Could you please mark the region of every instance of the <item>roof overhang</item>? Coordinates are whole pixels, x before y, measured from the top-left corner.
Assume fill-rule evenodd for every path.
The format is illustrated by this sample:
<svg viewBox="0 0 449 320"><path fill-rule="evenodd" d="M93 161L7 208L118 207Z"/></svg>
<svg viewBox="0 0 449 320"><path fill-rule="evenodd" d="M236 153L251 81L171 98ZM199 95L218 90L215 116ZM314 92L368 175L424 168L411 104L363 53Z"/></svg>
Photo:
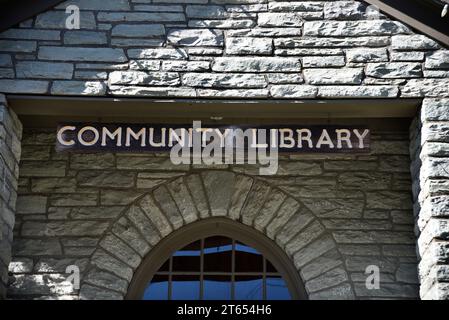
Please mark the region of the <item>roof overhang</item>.
<svg viewBox="0 0 449 320"><path fill-rule="evenodd" d="M312 99L308 100L275 100L203 99L164 99L130 98L74 97L65 97L8 95L8 104L19 116L23 121L29 119L32 125L47 125L51 126L59 121L116 121L139 122L145 120L160 119L174 121L218 119L236 119L240 121L259 121L266 118L272 121L290 121L296 119L338 119L413 118L422 103L422 99L349 99L327 100Z"/></svg>

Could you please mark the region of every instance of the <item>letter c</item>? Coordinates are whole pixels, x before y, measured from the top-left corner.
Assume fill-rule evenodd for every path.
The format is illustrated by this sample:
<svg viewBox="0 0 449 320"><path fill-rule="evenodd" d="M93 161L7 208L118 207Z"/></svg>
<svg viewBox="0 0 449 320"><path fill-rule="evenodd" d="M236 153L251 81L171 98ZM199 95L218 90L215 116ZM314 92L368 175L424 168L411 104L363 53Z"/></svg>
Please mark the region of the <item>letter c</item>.
<svg viewBox="0 0 449 320"><path fill-rule="evenodd" d="M59 143L65 146L70 146L75 144L75 142L73 139L68 141L64 140L62 136L65 131L73 131L77 128L74 126L64 126L59 130L57 134L57 138Z"/></svg>

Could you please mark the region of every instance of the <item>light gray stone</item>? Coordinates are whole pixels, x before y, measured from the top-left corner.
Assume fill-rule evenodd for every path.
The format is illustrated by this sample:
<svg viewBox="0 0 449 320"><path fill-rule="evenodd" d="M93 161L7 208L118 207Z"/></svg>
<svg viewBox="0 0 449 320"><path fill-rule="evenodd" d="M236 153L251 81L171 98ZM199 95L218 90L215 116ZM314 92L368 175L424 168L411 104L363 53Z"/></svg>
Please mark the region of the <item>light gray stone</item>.
<svg viewBox="0 0 449 320"><path fill-rule="evenodd" d="M50 29L58 29L62 30L66 28L66 21L69 15L64 12L66 11L52 10L39 14L36 18L35 23L35 27L39 28ZM96 23L95 18L93 12L83 12L80 15L80 29L96 29Z"/></svg>
<svg viewBox="0 0 449 320"><path fill-rule="evenodd" d="M121 190L102 190L101 193L100 200L102 205L128 205L132 203L132 202L142 195L142 191L138 191L131 189L129 189L125 191Z"/></svg>
<svg viewBox="0 0 449 320"><path fill-rule="evenodd" d="M260 13L258 16L258 25L265 27L299 27L303 25L303 21L301 15L295 12L281 13L273 13Z"/></svg>
<svg viewBox="0 0 449 320"><path fill-rule="evenodd" d="M132 71L115 71L109 74L109 83L112 85L122 84L137 85L164 86L174 86L179 84L180 82L178 73L170 72L154 72Z"/></svg>
<svg viewBox="0 0 449 320"><path fill-rule="evenodd" d="M220 57L215 59L212 68L213 71L224 72L275 72L286 72L301 71L301 63L299 59L295 58L287 58L269 57L265 58L259 57Z"/></svg>
<svg viewBox="0 0 449 320"><path fill-rule="evenodd" d="M107 44L107 38L105 32L88 31L73 30L69 30L64 33L64 44L69 45L103 45Z"/></svg>
<svg viewBox="0 0 449 320"><path fill-rule="evenodd" d="M56 273L54 274L32 275L15 275L14 280L10 285L8 289L8 294L12 296L23 295L25 293L28 295L40 295L51 294L58 295L73 294L75 290L73 283L68 280L65 274L60 274Z"/></svg>
<svg viewBox="0 0 449 320"><path fill-rule="evenodd" d="M273 46L272 39L267 38L239 37L229 38L229 36L226 40L226 53L232 55L270 55L273 50Z"/></svg>
<svg viewBox="0 0 449 320"><path fill-rule="evenodd" d="M169 192L166 187L162 186L153 191L154 200L157 204L163 213L168 219L175 230L179 228L184 224L184 220L177 206Z"/></svg>
<svg viewBox="0 0 449 320"><path fill-rule="evenodd" d="M41 46L39 50L38 58L44 60L67 61L83 61L110 62L123 62L128 61L122 49L104 48L95 48L73 47L61 47Z"/></svg>
<svg viewBox="0 0 449 320"><path fill-rule="evenodd" d="M17 198L16 212L19 214L33 214L46 213L47 201L47 197L45 196L33 195L22 195Z"/></svg>
<svg viewBox="0 0 449 320"><path fill-rule="evenodd" d="M123 295L114 291L109 290L101 288L101 289L97 287L86 284L83 284L80 291L79 296L80 300L123 300Z"/></svg>
<svg viewBox="0 0 449 320"><path fill-rule="evenodd" d="M54 81L51 89L51 93L55 95L96 95L94 96L104 95L106 92L106 85L104 82L94 81Z"/></svg>
<svg viewBox="0 0 449 320"><path fill-rule="evenodd" d="M363 73L363 69L357 68L346 68L344 69L308 69L304 70L304 76L306 83L311 84L331 84L335 85L342 84L361 84Z"/></svg>
<svg viewBox="0 0 449 320"><path fill-rule="evenodd" d="M227 30L226 33L228 37L266 37L287 36L300 36L303 30L299 27L275 27L271 28L265 27L255 27L250 29L243 29ZM275 43L278 39L275 39Z"/></svg>
<svg viewBox="0 0 449 320"><path fill-rule="evenodd" d="M344 56L329 56L319 57L313 56L311 57L303 57L302 59L303 67L306 68L321 68L336 67L340 67L345 66L346 62Z"/></svg>
<svg viewBox="0 0 449 320"><path fill-rule="evenodd" d="M64 258L60 259L52 258L43 258L39 259L34 267L34 271L40 273L65 273L68 266L73 265L77 266L82 273L84 271L88 263L88 259L84 258L79 259L75 258Z"/></svg>
<svg viewBox="0 0 449 320"><path fill-rule="evenodd" d="M394 86L322 86L319 87L318 96L325 98L377 98L397 98L399 91L398 87Z"/></svg>
<svg viewBox="0 0 449 320"><path fill-rule="evenodd" d="M141 199L139 204L141 208L157 229L158 229L162 236L166 236L171 233L173 229L170 223L167 218L162 212L157 205L155 201L151 195L147 195Z"/></svg>
<svg viewBox="0 0 449 320"><path fill-rule="evenodd" d="M201 89L197 89L198 97L221 98L267 98L270 92L266 89L233 89L223 90Z"/></svg>
<svg viewBox="0 0 449 320"><path fill-rule="evenodd" d="M353 300L354 298L354 294L351 285L348 283L343 283L343 284L327 289L310 294L309 297L310 300Z"/></svg>
<svg viewBox="0 0 449 320"><path fill-rule="evenodd" d="M189 191L186 186L183 182L183 178L179 178L167 184L167 187L176 204L176 205L180 212L183 218L186 223L192 223L198 219L198 213L196 209L195 205Z"/></svg>
<svg viewBox="0 0 449 320"><path fill-rule="evenodd" d="M51 62L29 61L19 61L16 65L16 76L19 78L35 78L46 79L50 78L55 79L71 79L73 75L73 65L68 63L55 63Z"/></svg>
<svg viewBox="0 0 449 320"><path fill-rule="evenodd" d="M32 178L30 187L32 192L39 193L72 193L76 192L76 179L69 177L57 177L55 178L51 177L49 178Z"/></svg>
<svg viewBox="0 0 449 320"><path fill-rule="evenodd" d="M133 274L133 269L121 261L115 258L110 254L102 249L96 250L91 259L91 263L96 266L100 269L107 271L109 271L123 279L131 281Z"/></svg>
<svg viewBox="0 0 449 320"><path fill-rule="evenodd" d="M313 213L319 217L326 218L360 218L364 209L365 204L363 200L357 199L331 199L327 198L323 199L307 199L303 198L305 199L301 199L305 206L310 209Z"/></svg>
<svg viewBox="0 0 449 320"><path fill-rule="evenodd" d="M47 93L48 89L49 83L48 81L34 80L18 80L0 79L0 87L1 92L8 93L17 93L24 94L28 93L41 94Z"/></svg>
<svg viewBox="0 0 449 320"><path fill-rule="evenodd" d="M128 286L128 282L110 273L101 271L95 271L91 270L87 275L85 279L86 283L88 283L105 288L106 288L126 294ZM83 297L83 294L80 296ZM100 292L100 296L102 295ZM97 297L94 298L98 299Z"/></svg>
<svg viewBox="0 0 449 320"><path fill-rule="evenodd" d="M417 78L422 77L422 69L421 64L417 63L391 62L393 63L368 63L365 72L367 76L378 78L388 79L403 78Z"/></svg>
<svg viewBox="0 0 449 320"><path fill-rule="evenodd" d="M323 10L324 6L325 5L321 2L305 1L274 1L268 3L268 9L271 11L276 11L274 12L281 11L309 11L315 12L313 11L319 12Z"/></svg>
<svg viewBox="0 0 449 320"><path fill-rule="evenodd" d="M10 263L8 268L8 272L15 274L16 273L30 273L33 269L33 267L34 263L32 259L28 258L14 258Z"/></svg>
<svg viewBox="0 0 449 320"><path fill-rule="evenodd" d="M395 50L427 50L438 49L440 46L433 40L426 36L422 35L416 35L395 35L391 38L392 44L392 48Z"/></svg>
<svg viewBox="0 0 449 320"><path fill-rule="evenodd" d="M209 20L202 19L198 20L189 20L188 27L195 28L207 28L230 29L234 29L249 28L255 26L255 21L250 19L236 19L214 20Z"/></svg>
<svg viewBox="0 0 449 320"><path fill-rule="evenodd" d="M158 231L145 214L140 207L132 206L126 214L129 219L139 230L142 235L149 244L153 246L157 244L161 239L160 235ZM117 230L113 231L118 233L117 228L123 229L124 231L128 230L118 226L113 227ZM148 247L143 246L141 251L146 251Z"/></svg>
<svg viewBox="0 0 449 320"><path fill-rule="evenodd" d="M388 61L388 57L387 50L383 48L376 48L372 49L368 48L359 48L355 49L350 49L346 51L348 62L356 63L377 62L384 62Z"/></svg>
<svg viewBox="0 0 449 320"><path fill-rule="evenodd" d="M334 240L329 236L324 237L314 241L308 245L304 248L295 253L293 257L295 265L299 270L305 265L311 261L317 258L336 247Z"/></svg>
<svg viewBox="0 0 449 320"><path fill-rule="evenodd" d="M286 38L282 38L274 39L274 43L277 48L309 48L310 51L313 48L329 48L352 47L382 47L390 45L390 37L382 36L362 36L360 37L345 37L341 38L323 37L304 37ZM352 50L371 50L368 48L360 49L358 48Z"/></svg>
<svg viewBox="0 0 449 320"><path fill-rule="evenodd" d="M196 97L196 93L195 89L190 88L174 87L155 87L133 86L110 86L110 90L111 94L118 96L131 96L154 97Z"/></svg>
<svg viewBox="0 0 449 320"><path fill-rule="evenodd" d="M425 58L425 54L426 53L417 51L415 52L396 52L394 51L390 53L390 55L391 61L398 62L402 62L407 61L411 62L416 61L422 62ZM427 77L426 74L425 77Z"/></svg>
<svg viewBox="0 0 449 320"><path fill-rule="evenodd" d="M45 40L52 41L50 40L60 41L60 31L52 30L42 30L28 29L30 28L24 29L20 29L12 28L7 30L0 33L0 38L7 39L35 40Z"/></svg>
<svg viewBox="0 0 449 320"><path fill-rule="evenodd" d="M118 24L113 27L110 34L114 37L127 37L136 38L143 37L141 38L152 37L159 37L165 35L165 30L163 24Z"/></svg>
<svg viewBox="0 0 449 320"><path fill-rule="evenodd" d="M132 49L128 50L128 55L130 58L141 59L167 59L172 60L187 59L188 56L186 51L183 49L161 48L157 49Z"/></svg>
<svg viewBox="0 0 449 320"><path fill-rule="evenodd" d="M426 57L425 68L430 69L449 69L449 50L441 50L430 53Z"/></svg>
<svg viewBox="0 0 449 320"><path fill-rule="evenodd" d="M187 73L183 75L182 80L183 85L191 87L220 88L262 88L266 86L266 81L263 75L257 74L246 74L230 73L224 74L202 73Z"/></svg>
<svg viewBox="0 0 449 320"><path fill-rule="evenodd" d="M316 98L318 91L318 87L307 85L273 85L270 89L270 93L273 98L278 98L282 99L291 98Z"/></svg>
<svg viewBox="0 0 449 320"><path fill-rule="evenodd" d="M357 296L364 297L392 298L414 298L414 299L418 298L418 289L417 285L396 284L384 283L379 289L375 291L374 296L372 290L367 290L365 283L355 283L355 291Z"/></svg>
<svg viewBox="0 0 449 320"><path fill-rule="evenodd" d="M269 83L278 84L299 84L304 82L304 80L300 74L295 74L275 73L270 73L268 74L267 75L268 81Z"/></svg>
<svg viewBox="0 0 449 320"><path fill-rule="evenodd" d="M159 22L185 22L185 17L183 13L163 12L102 12L100 11L97 16L98 21L103 22Z"/></svg>
<svg viewBox="0 0 449 320"><path fill-rule="evenodd" d="M304 36L333 36L335 37L340 36L380 36L384 35L407 34L411 32L405 25L399 22L387 20L361 20L359 21L312 21L304 23Z"/></svg>
<svg viewBox="0 0 449 320"><path fill-rule="evenodd" d="M45 256L62 255L62 250L61 245L58 239L53 238L41 239L26 239L16 238L13 243L13 251L15 255L20 256Z"/></svg>
<svg viewBox="0 0 449 320"><path fill-rule="evenodd" d="M205 172L201 174L205 188L211 210L211 214L214 216L222 216L227 215L228 211L229 204L232 196L233 191L232 187L235 182L235 174L228 172Z"/></svg>
<svg viewBox="0 0 449 320"><path fill-rule="evenodd" d="M363 3L356 1L330 1L325 3L324 8L324 18L330 20L340 20L338 19L347 20L352 20L361 19L365 15L366 7Z"/></svg>
<svg viewBox="0 0 449 320"><path fill-rule="evenodd" d="M107 234L100 242L100 246L107 251L111 253L123 262L134 268L135 268L141 263L141 259L137 253L129 246L124 242L117 237L111 234Z"/></svg>
<svg viewBox="0 0 449 320"><path fill-rule="evenodd" d="M36 46L36 41L32 41L12 40L0 40L0 51L26 53L30 53L36 51L37 45Z"/></svg>
<svg viewBox="0 0 449 320"><path fill-rule="evenodd" d="M67 0L69 1L64 1L64 3L57 6L56 9L64 9L70 5L74 5L78 6L82 10L106 11L118 11L123 10L125 11L130 10L129 1L125 0L109 0L105 3L104 1L98 0Z"/></svg>
<svg viewBox="0 0 449 320"><path fill-rule="evenodd" d="M187 5L186 8L186 14L188 18L192 18L215 19L223 19L229 16L229 14L225 9L223 6L213 5Z"/></svg>
<svg viewBox="0 0 449 320"><path fill-rule="evenodd" d="M87 221L69 221L59 222L25 222L22 227L22 235L27 236L90 236L101 235L105 231L109 224L110 223L105 222Z"/></svg>
<svg viewBox="0 0 449 320"><path fill-rule="evenodd" d="M0 67L11 67L12 65L12 63L11 56L7 54L0 54Z"/></svg>
<svg viewBox="0 0 449 320"><path fill-rule="evenodd" d="M206 61L163 61L162 64L162 70L167 71L185 71L189 72L196 71L206 71L210 70L210 62Z"/></svg>
<svg viewBox="0 0 449 320"><path fill-rule="evenodd" d="M134 186L135 173L131 172L109 171L82 171L77 174L76 180L80 186L96 187L125 188L130 188Z"/></svg>
<svg viewBox="0 0 449 320"><path fill-rule="evenodd" d="M338 285L349 280L346 271L342 268L335 268L335 269L328 271L324 273L318 277L306 282L306 287L308 291L312 293L318 291L331 287Z"/></svg>

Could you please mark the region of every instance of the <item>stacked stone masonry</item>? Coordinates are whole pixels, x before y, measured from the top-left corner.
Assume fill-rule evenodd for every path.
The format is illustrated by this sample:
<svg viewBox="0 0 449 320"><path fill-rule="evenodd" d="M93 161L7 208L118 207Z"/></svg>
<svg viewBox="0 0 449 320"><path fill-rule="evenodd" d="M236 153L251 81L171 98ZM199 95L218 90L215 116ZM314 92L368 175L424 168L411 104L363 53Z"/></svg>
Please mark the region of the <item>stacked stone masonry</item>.
<svg viewBox="0 0 449 320"><path fill-rule="evenodd" d="M448 196L449 190L449 141L447 133L449 122L449 99L425 99L422 108L420 115L414 122L411 132L411 153L414 157L412 167L412 172L414 179L415 216L417 217L417 229L420 234L418 242L419 254L421 258L419 266L419 273L421 281L421 297L425 299L449 299L449 217L448 208L449 200Z"/></svg>
<svg viewBox="0 0 449 320"><path fill-rule="evenodd" d="M19 164L21 149L20 143L22 131L22 125L13 111L8 108L5 96L0 94L0 299L5 297L8 283L8 268L11 258L11 250L13 238L13 229L15 221L15 211L19 173Z"/></svg>
<svg viewBox="0 0 449 320"><path fill-rule="evenodd" d="M283 155L277 176L258 176L257 167L245 165L221 165L211 169L203 166L173 166L167 154L63 154L54 152L55 133L41 130L26 130L24 135L13 253L14 258L10 268L12 280L8 293L10 298L35 298L82 299L123 298L134 272L150 249L171 232L197 220L217 216L224 216L253 227L275 241L291 258L304 281L310 299L364 299L368 298L417 299L419 294L412 205L408 133L378 132L373 133L372 153L365 155ZM368 265L378 265L381 271L381 289L367 291L365 270ZM74 290L65 273L66 266L77 264L81 271L81 290Z"/></svg>
<svg viewBox="0 0 449 320"><path fill-rule="evenodd" d="M0 34L0 91L8 93L24 93L64 95L230 98L263 98L286 99L327 98L405 98L449 96L449 51L431 39L415 33L409 26L389 19L382 14L374 15L365 2L353 1L194 0L108 0L78 0L65 2ZM80 7L80 30L67 29L65 9L71 3Z"/></svg>
<svg viewBox="0 0 449 320"><path fill-rule="evenodd" d="M0 171L2 182L0 202L0 296L4 294L12 239L11 229L16 218L9 296L15 298L122 298L136 265L148 250L172 229L210 215L225 215L254 226L276 241L294 259L311 299L339 298L418 298L415 244L417 236L421 299L447 299L449 290L448 251L448 142L449 52L447 48L398 21L374 13L361 1L184 0L75 0L63 3L0 34L0 93L49 95L243 99L423 98L425 104L411 127L409 153L406 135L377 133L371 156L293 157L283 158L279 176L261 180L254 168L223 167L213 173L205 168L179 168L171 165L166 155L146 156L106 154L102 155L57 154L53 151L54 135L45 131L27 132L23 141L23 160L20 165L19 198L15 217L15 194L20 154L21 124L0 96ZM191 184L218 186L221 182L229 187L227 203L246 186L265 192L275 190L276 199L267 198L267 209L252 208L235 212L205 193L193 194ZM362 266L380 263L383 287L379 292L366 291ZM68 30L65 25L67 4L77 4L81 10L81 30ZM65 267L72 264L80 265L83 278L80 292L66 281ZM319 235L309 243L287 227L289 218L305 225L300 232ZM289 204L295 213L291 216L283 214L276 201ZM169 195L167 207L156 206L157 198ZM178 195L188 195L188 203L176 203ZM256 202L259 193L249 193L246 201ZM414 220L409 188L413 184ZM407 156L411 154L411 182ZM220 183L208 182L216 174Z"/></svg>

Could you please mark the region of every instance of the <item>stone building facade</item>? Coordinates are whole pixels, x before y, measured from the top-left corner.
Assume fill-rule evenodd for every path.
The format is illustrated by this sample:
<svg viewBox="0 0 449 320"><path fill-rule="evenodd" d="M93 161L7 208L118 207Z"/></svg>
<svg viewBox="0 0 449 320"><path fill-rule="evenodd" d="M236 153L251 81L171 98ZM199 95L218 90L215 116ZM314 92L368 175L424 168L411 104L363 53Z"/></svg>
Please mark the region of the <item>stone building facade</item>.
<svg viewBox="0 0 449 320"><path fill-rule="evenodd" d="M96 1L70 0L0 33L0 170L1 176L0 295L11 298L86 299L123 299L139 265L148 253L175 230L199 220L225 217L254 228L277 244L295 265L310 299L448 299L449 287L449 97L449 49L401 22L368 9L369 3L358 1L187 0L122 0ZM282 154L276 176L258 176L256 166L228 165L210 167L201 165L174 166L166 153L62 153L55 151L55 127L45 125L45 117L56 116L65 121L63 113L25 112L14 103L25 94L36 100L57 96L64 109L64 99L86 98L86 105L104 98L118 98L114 106L126 113L125 98L163 100L168 109L171 102L189 104L204 101L230 102L255 105L269 101L273 112L283 104L295 104L299 112L281 121L302 123L301 104L315 102L358 104L358 111L347 118L372 127L372 142L370 154ZM409 103L419 105L413 115L374 119L380 104ZM381 268L381 287L375 290L367 290L365 269L371 264ZM66 29L67 5L80 7L80 30ZM79 289L67 280L66 266L79 265L82 283ZM349 119L326 117L321 113L315 123L344 123ZM162 118L167 122L174 117L169 111ZM105 115L84 117L95 122ZM203 118L217 113L203 110ZM366 118L366 108L372 108L370 118Z"/></svg>

